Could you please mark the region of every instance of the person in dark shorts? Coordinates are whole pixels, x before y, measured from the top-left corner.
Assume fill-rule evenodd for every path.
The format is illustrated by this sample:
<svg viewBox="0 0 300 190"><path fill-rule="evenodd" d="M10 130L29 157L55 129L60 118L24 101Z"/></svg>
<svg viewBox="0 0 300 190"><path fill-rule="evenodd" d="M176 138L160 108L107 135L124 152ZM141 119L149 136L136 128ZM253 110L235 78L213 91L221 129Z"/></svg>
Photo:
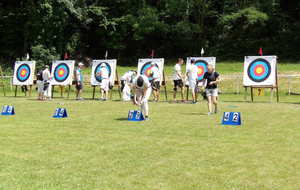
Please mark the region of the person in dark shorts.
<svg viewBox="0 0 300 190"><path fill-rule="evenodd" d="M176 100L176 96L178 88L180 88L181 95L182 99L183 102L184 98L184 90L182 71L181 67L184 63L183 59L181 58L179 58L177 63L175 64L174 69L173 82L174 80L174 90L173 88L174 92L173 97L174 101L178 101Z"/></svg>
<svg viewBox="0 0 300 190"><path fill-rule="evenodd" d="M84 64L80 62L78 65L78 67L75 72L76 86L75 84L76 88L76 100L83 100L83 98L81 96L83 88L83 77L82 70L84 66Z"/></svg>
<svg viewBox="0 0 300 190"><path fill-rule="evenodd" d="M151 68L151 75L153 79L151 82L152 89L153 91L154 101L158 102L160 97L160 91L161 77L159 68L153 65L157 65L155 64L157 63L153 62L151 63L154 67Z"/></svg>
<svg viewBox="0 0 300 190"><path fill-rule="evenodd" d="M217 113L217 107L218 101L217 103L218 91L218 86L217 86L220 81L220 78L219 73L215 72L214 66L212 65L208 65L208 71L204 74L205 86L205 90L208 102L208 111L209 109L208 115L210 115L214 113ZM213 112L213 104L215 108Z"/></svg>

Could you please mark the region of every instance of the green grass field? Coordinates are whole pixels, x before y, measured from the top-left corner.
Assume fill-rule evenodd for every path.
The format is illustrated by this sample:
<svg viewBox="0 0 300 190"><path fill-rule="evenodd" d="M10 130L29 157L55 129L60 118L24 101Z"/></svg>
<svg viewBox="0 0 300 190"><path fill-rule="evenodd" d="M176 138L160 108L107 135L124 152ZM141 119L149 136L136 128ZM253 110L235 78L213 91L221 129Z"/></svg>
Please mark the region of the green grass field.
<svg viewBox="0 0 300 190"><path fill-rule="evenodd" d="M215 190L298 190L300 186L300 124L300 96L287 96L285 92L281 92L280 103L271 103L268 91L264 97L255 97L255 102L251 103L244 100L243 94L221 94L220 99L220 111L217 115L207 116L206 102L202 101L195 105L189 104L180 104L168 102L150 103L150 120L145 122L127 122L128 109L138 109L133 104L118 101L118 96L115 91L113 101L103 102L94 100L78 101L73 100L73 91L70 99L58 98L48 102L41 102L32 97L14 97L11 90L6 97L0 97L0 105L15 105L16 116L0 116L0 165L0 189L25 190L59 190L106 189L117 190L121 189L132 190L148 189L153 190ZM242 113L242 127L224 126L220 125L223 111L234 111ZM52 119L56 107L67 107L69 117L64 119ZM284 72L294 72L300 66L288 64L280 66ZM230 71L220 66L220 73L240 72L240 67L231 64L237 70ZM91 97L91 89L87 88L84 97ZM121 72L129 69L121 67ZM168 86L169 93L172 87Z"/></svg>

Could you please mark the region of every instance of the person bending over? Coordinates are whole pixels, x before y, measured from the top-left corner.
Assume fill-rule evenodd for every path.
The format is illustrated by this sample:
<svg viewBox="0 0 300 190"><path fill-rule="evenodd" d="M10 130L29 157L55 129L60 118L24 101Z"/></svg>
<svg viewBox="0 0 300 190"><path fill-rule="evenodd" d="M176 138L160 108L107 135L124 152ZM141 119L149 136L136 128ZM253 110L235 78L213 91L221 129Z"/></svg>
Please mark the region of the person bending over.
<svg viewBox="0 0 300 190"><path fill-rule="evenodd" d="M214 113L217 113L217 107L218 101L217 103L218 91L218 86L217 86L220 81L219 73L215 72L214 66L212 65L208 65L208 70L204 75L203 81L204 79L205 81L205 89L208 102L208 111L209 109L208 115L210 115ZM213 104L214 106L214 111L213 108Z"/></svg>
<svg viewBox="0 0 300 190"><path fill-rule="evenodd" d="M138 76L134 79L133 88L135 92L134 99L133 97L133 102L136 106L137 105L141 106L141 110L147 121L149 118L149 108L148 101L151 95L152 89L151 90L151 85L147 77L143 75L139 75L141 76Z"/></svg>
<svg viewBox="0 0 300 190"><path fill-rule="evenodd" d="M174 82L174 92L173 97L174 101L178 101L176 100L176 96L178 88L180 88L181 95L182 101L184 100L184 96L183 79L181 66L185 63L184 62L182 58L179 58L178 61L174 67L174 74L173 78Z"/></svg>
<svg viewBox="0 0 300 190"><path fill-rule="evenodd" d="M131 99L131 85L133 81L134 78L136 77L137 73L136 71L131 71L133 70L126 72L121 78L121 87L122 97L123 101L130 101Z"/></svg>

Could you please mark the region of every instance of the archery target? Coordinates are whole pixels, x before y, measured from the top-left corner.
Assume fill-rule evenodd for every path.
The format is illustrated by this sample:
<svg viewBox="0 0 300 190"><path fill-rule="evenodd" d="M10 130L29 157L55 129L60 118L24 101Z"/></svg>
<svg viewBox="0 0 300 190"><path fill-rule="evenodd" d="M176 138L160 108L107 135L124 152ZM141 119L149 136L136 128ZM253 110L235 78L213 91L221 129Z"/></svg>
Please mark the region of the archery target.
<svg viewBox="0 0 300 190"><path fill-rule="evenodd" d="M244 86L276 86L276 69L277 57L275 56L248 56L250 57L245 57L244 72Z"/></svg>
<svg viewBox="0 0 300 190"><path fill-rule="evenodd" d="M67 61L63 60L65 61L57 61L53 62L52 69L52 76L53 78L51 82L52 85L70 85L72 84L73 76L75 61Z"/></svg>
<svg viewBox="0 0 300 190"><path fill-rule="evenodd" d="M145 75L149 80L149 81L153 80L153 77L151 75L151 71L154 67L158 68L160 75L160 79L161 83L163 79L164 59L163 58L158 58L160 59L139 59L138 62L138 74L143 75Z"/></svg>
<svg viewBox="0 0 300 190"><path fill-rule="evenodd" d="M13 85L33 85L33 81L35 66L35 61L18 61L15 63L14 76L13 81Z"/></svg>
<svg viewBox="0 0 300 190"><path fill-rule="evenodd" d="M215 68L216 64L216 57L188 57L187 60L186 68L187 70L189 66L190 68L191 62L192 58L193 59L195 60L195 64L198 68L198 81L204 80L203 79L204 75L207 71L207 66L210 64L214 66ZM199 86L203 86L204 84L204 82L199 82Z"/></svg>
<svg viewBox="0 0 300 190"><path fill-rule="evenodd" d="M105 64L107 70L109 75L109 79L111 84L114 84L115 80L116 69L117 61L118 60L113 59L111 60L94 60L93 63L92 68L91 81L91 85L95 86L97 85L101 85L102 78L101 76L97 76L97 73L99 73L101 68L101 65L104 64Z"/></svg>

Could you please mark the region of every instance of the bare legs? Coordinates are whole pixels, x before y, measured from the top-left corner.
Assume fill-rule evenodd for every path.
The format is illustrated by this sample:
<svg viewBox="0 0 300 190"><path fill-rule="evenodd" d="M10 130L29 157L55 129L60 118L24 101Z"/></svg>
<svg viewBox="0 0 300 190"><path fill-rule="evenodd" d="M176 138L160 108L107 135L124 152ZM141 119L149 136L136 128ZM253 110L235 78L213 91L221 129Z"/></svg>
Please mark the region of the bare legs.
<svg viewBox="0 0 300 190"><path fill-rule="evenodd" d="M208 99L208 106L209 114L216 113L217 113L217 106L218 102L217 101L217 97L215 96L209 96L207 97ZM213 104L214 106L214 111L213 108Z"/></svg>

